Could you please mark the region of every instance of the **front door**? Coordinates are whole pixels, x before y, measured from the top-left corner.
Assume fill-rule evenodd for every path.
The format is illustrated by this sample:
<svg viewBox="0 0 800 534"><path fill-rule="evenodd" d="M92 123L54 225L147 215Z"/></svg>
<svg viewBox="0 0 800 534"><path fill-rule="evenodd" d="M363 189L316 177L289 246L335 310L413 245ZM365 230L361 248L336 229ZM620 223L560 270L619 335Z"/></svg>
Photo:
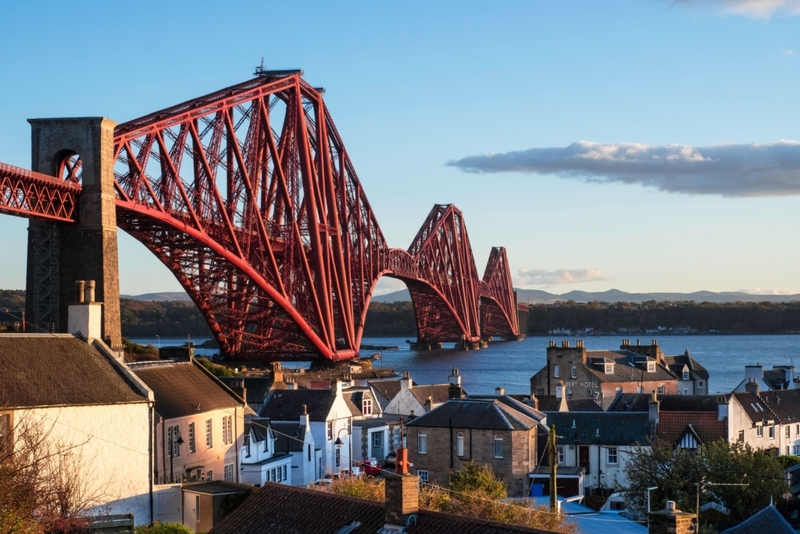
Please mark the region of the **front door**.
<svg viewBox="0 0 800 534"><path fill-rule="evenodd" d="M584 467L588 473L589 469L589 457L590 459L589 450L589 446L579 446L579 466Z"/></svg>
<svg viewBox="0 0 800 534"><path fill-rule="evenodd" d="M383 430L378 432L373 432L371 435L371 452L370 457L374 457L379 463L382 463L385 457L383 445L384 439L384 434Z"/></svg>

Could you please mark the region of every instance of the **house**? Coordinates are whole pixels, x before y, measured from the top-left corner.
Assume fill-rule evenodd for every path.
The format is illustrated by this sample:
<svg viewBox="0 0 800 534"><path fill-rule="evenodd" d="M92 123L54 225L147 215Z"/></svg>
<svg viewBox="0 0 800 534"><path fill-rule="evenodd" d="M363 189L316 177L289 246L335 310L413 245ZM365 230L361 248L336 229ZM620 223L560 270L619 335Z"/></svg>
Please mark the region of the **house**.
<svg viewBox="0 0 800 534"><path fill-rule="evenodd" d="M384 413L408 416L424 414L449 400L453 396L462 397L465 393L461 388L461 378L458 369L452 369L447 384L418 385L414 383L408 372L404 372L403 377L399 379L373 380L368 382L369 387L374 391Z"/></svg>
<svg viewBox="0 0 800 534"><path fill-rule="evenodd" d="M794 376L794 366L775 366L770 370L766 370L759 362L758 364L745 366L745 378L733 390L734 393L740 393L746 391L746 385L751 382L755 381L759 385L759 389L763 391L770 390L779 390L794 389L800 387L800 377Z"/></svg>
<svg viewBox="0 0 800 534"><path fill-rule="evenodd" d="M221 520L221 511L229 510L231 506L246 499L255 489L251 486L219 481L209 481L205 482L189 483L183 485L182 489L183 511L183 524L195 532L207 532Z"/></svg>
<svg viewBox="0 0 800 534"><path fill-rule="evenodd" d="M243 443L245 402L194 359L184 362L163 361L130 363L129 366L136 376L155 393L154 447L155 451L154 478L157 483L178 482L185 481L192 482L222 480L226 482L240 482L239 450Z"/></svg>
<svg viewBox="0 0 800 534"><path fill-rule="evenodd" d="M12 311L5 309L0 311L0 332L4 331L23 332L25 331L25 311Z"/></svg>
<svg viewBox="0 0 800 534"><path fill-rule="evenodd" d="M352 435L352 423L355 416L352 401L348 402L345 398L340 380L334 380L329 389L282 389L271 390L267 396L259 414L260 417L269 419L272 425L279 423L293 423L297 422L305 407L314 444L321 449L321 461L315 478L320 478L327 472L337 472L352 466L350 455ZM335 445L338 439L341 445Z"/></svg>
<svg viewBox="0 0 800 534"><path fill-rule="evenodd" d="M626 485L625 466L631 455L636 453L639 446L648 444L651 431L651 423L648 412L632 412L628 413L612 412L601 413L593 412L546 412L548 426L555 425L557 436L558 472L567 467L581 467L585 469L585 487L590 492L595 489L611 489Z"/></svg>
<svg viewBox="0 0 800 534"><path fill-rule="evenodd" d="M728 405L728 432L729 440L742 442L759 449L771 449L777 454L787 454L800 455L800 389L776 390L761 391L757 379L751 379L744 392L730 395Z"/></svg>
<svg viewBox="0 0 800 534"><path fill-rule="evenodd" d="M246 418L245 423L245 440L241 453L242 483L262 486L268 482L306 486L317 481L321 459L321 450L315 446L308 415L304 409L297 422L272 422L268 419L260 418Z"/></svg>
<svg viewBox="0 0 800 534"><path fill-rule="evenodd" d="M675 449L694 452L702 445L721 439L728 440L728 410L727 399L723 396L689 395L624 394L620 394L613 401L607 412L619 413L640 412L649 413L654 437L659 441L668 443Z"/></svg>
<svg viewBox="0 0 800 534"><path fill-rule="evenodd" d="M448 533L471 534L511 534L515 533L552 534L548 531L483 520L464 516L434 512L419 508L419 478L404 472L385 477L386 491L386 502L377 502L343 496L323 491L294 487L288 487L270 483L255 492L242 504L210 530L208 534L257 534L268 532L366 534L444 534Z"/></svg>
<svg viewBox="0 0 800 534"><path fill-rule="evenodd" d="M797 532L780 513L771 502L768 506L741 523L722 532L722 534L758 534L762 533L777 534L793 534Z"/></svg>
<svg viewBox="0 0 800 534"><path fill-rule="evenodd" d="M577 341L573 348L567 340L559 346L551 340L547 349L547 364L531 378L531 396L553 395L559 398L563 395L568 399L592 399L606 410L618 393L640 393L656 391L660 394L673 394L708 390L708 374L687 352L682 356L665 356L655 340L649 345L631 345L629 340L624 340L619 351L587 351L582 340ZM675 373L680 368L680 375Z"/></svg>
<svg viewBox="0 0 800 534"><path fill-rule="evenodd" d="M490 465L497 477L505 481L510 497L527 495L529 487L528 475L537 464L537 433L545 418L544 414L506 395L452 399L427 413L410 421L406 426L409 459L422 482L435 482L446 487L451 470L457 470L465 463L472 462Z"/></svg>
<svg viewBox="0 0 800 534"><path fill-rule="evenodd" d="M19 446L25 431L45 437L43 444L56 460L72 465L70 475L82 485L81 491L90 514L134 514L136 525L153 521L151 476L153 459L150 443L150 422L154 401L153 392L131 372L100 339L102 330L99 311L103 304L92 301L69 306L70 331L81 332L82 339L71 334L0 334L0 448Z"/></svg>

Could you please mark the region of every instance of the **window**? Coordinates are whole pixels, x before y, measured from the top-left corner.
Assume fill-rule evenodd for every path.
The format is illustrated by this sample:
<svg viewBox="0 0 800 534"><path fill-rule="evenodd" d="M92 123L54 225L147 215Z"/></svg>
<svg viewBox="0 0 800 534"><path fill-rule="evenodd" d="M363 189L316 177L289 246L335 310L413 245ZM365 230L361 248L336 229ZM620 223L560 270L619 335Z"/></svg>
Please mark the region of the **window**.
<svg viewBox="0 0 800 534"><path fill-rule="evenodd" d="M647 364L647 372L650 373L654 373L656 370L656 366L655 362L648 361Z"/></svg>
<svg viewBox="0 0 800 534"><path fill-rule="evenodd" d="M573 394L571 389L567 389L567 393L566 397L568 400L572 399Z"/></svg>
<svg viewBox="0 0 800 534"><path fill-rule="evenodd" d="M327 425L327 440L332 442L333 438L333 422L328 420Z"/></svg>
<svg viewBox="0 0 800 534"><path fill-rule="evenodd" d="M268 471L267 480L269 482L274 482L275 480L275 469L273 468Z"/></svg>
<svg viewBox="0 0 800 534"><path fill-rule="evenodd" d="M796 455L800 455L800 445L794 445L793 448L793 454Z"/></svg>
<svg viewBox="0 0 800 534"><path fill-rule="evenodd" d="M704 386L704 382L702 381L698 381L698 387L702 387Z"/></svg>
<svg viewBox="0 0 800 534"><path fill-rule="evenodd" d="M682 379L687 382L690 378L690 374L688 369L684 368L682 375Z"/></svg>
<svg viewBox="0 0 800 534"><path fill-rule="evenodd" d="M171 451L172 457L180 457L180 445L178 442L180 435L179 426L170 426L167 431L168 447L171 447Z"/></svg>
<svg viewBox="0 0 800 534"><path fill-rule="evenodd" d="M744 442L744 430L739 430L738 437L738 441L740 442Z"/></svg>
<svg viewBox="0 0 800 534"><path fill-rule="evenodd" d="M212 420L208 418L205 422L206 442L206 447L209 449L213 447L212 434Z"/></svg>
<svg viewBox="0 0 800 534"><path fill-rule="evenodd" d="M335 466L338 468L340 465L341 456L340 453L340 449L338 446L335 451Z"/></svg>
<svg viewBox="0 0 800 534"><path fill-rule="evenodd" d="M564 455L565 454L563 446L557 446L557 463L559 464L563 464L565 460Z"/></svg>
<svg viewBox="0 0 800 534"><path fill-rule="evenodd" d="M686 387L683 391L684 396L689 394L689 391Z"/></svg>
<svg viewBox="0 0 800 534"><path fill-rule="evenodd" d="M456 452L457 456L462 457L464 456L464 437L465 437L463 432L458 432L456 438Z"/></svg>
<svg viewBox="0 0 800 534"><path fill-rule="evenodd" d="M560 376L560 366L556 364L553 368L553 375L555 378L559 378Z"/></svg>
<svg viewBox="0 0 800 534"><path fill-rule="evenodd" d="M763 427L761 424L757 424L756 429L756 433L758 437L763 437Z"/></svg>
<svg viewBox="0 0 800 534"><path fill-rule="evenodd" d="M541 396L545 394L545 392L544 388L537 388L537 390L536 395L537 395Z"/></svg>
<svg viewBox="0 0 800 534"><path fill-rule="evenodd" d="M614 465L618 463L618 456L617 452L618 452L616 447L609 447L607 450L607 463L611 465Z"/></svg>
<svg viewBox="0 0 800 534"><path fill-rule="evenodd" d="M665 387L664 385L660 385L658 388L658 394L660 395L664 395L665 393Z"/></svg>
<svg viewBox="0 0 800 534"><path fill-rule="evenodd" d="M427 435L424 433L419 433L418 436L418 453L421 454L427 454Z"/></svg>
<svg viewBox="0 0 800 534"><path fill-rule="evenodd" d="M288 466L284 465L282 467L282 480L286 481L287 479L287 467Z"/></svg>
<svg viewBox="0 0 800 534"><path fill-rule="evenodd" d="M768 431L768 435L769 439L774 439L775 437L775 428L774 424L772 425L770 425Z"/></svg>
<svg viewBox="0 0 800 534"><path fill-rule="evenodd" d="M234 465L232 464L228 464L224 465L224 481L229 482L233 482L234 480L233 476L234 470Z"/></svg>
<svg viewBox="0 0 800 534"><path fill-rule="evenodd" d="M210 482L213 481L213 470L208 470L206 473L206 481Z"/></svg>
<svg viewBox="0 0 800 534"><path fill-rule="evenodd" d="M571 366L570 373L570 377L573 379L577 378L577 367L575 366Z"/></svg>
<svg viewBox="0 0 800 534"><path fill-rule="evenodd" d="M312 449L310 444L308 445L307 446L307 461L309 461L310 462L312 458L311 459Z"/></svg>
<svg viewBox="0 0 800 534"><path fill-rule="evenodd" d="M363 399L362 404L362 413L365 415L372 415L372 400L370 399Z"/></svg>
<svg viewBox="0 0 800 534"><path fill-rule="evenodd" d="M195 423L193 422L188 424L188 443L189 453L196 453L195 428Z"/></svg>
<svg viewBox="0 0 800 534"><path fill-rule="evenodd" d="M419 480L421 484L426 484L428 481L428 471L426 470L417 470L417 475L419 476Z"/></svg>
<svg viewBox="0 0 800 534"><path fill-rule="evenodd" d="M614 363L605 363L604 366L604 373L607 374L614 374Z"/></svg>
<svg viewBox="0 0 800 534"><path fill-rule="evenodd" d="M233 434L232 427L232 416L222 416L223 440L223 444L227 445L233 443L233 439L232 438Z"/></svg>
<svg viewBox="0 0 800 534"><path fill-rule="evenodd" d="M200 496L196 494L195 499L195 519L196 521L200 521L201 516L200 511Z"/></svg>
<svg viewBox="0 0 800 534"><path fill-rule="evenodd" d="M244 436L244 445L246 454L246 458L251 456L250 439L250 435L248 434Z"/></svg>
<svg viewBox="0 0 800 534"><path fill-rule="evenodd" d="M790 430L791 430L790 426L787 425L785 431L785 436L786 438L790 438Z"/></svg>
<svg viewBox="0 0 800 534"><path fill-rule="evenodd" d="M503 438L500 436L494 436L494 458L503 458Z"/></svg>
<svg viewBox="0 0 800 534"><path fill-rule="evenodd" d="M374 432L372 435L372 444L373 448L379 448L382 446L383 438L383 432Z"/></svg>

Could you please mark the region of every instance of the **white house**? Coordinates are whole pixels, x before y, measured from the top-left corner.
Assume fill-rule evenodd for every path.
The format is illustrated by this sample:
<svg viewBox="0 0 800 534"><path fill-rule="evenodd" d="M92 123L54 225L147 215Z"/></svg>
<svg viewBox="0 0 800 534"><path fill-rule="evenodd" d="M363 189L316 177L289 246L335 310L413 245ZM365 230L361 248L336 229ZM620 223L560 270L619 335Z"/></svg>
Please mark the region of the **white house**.
<svg viewBox="0 0 800 534"><path fill-rule="evenodd" d="M245 402L195 360L185 362L160 361L129 364L135 374L153 390L155 398L155 416L154 435L155 463L153 469L156 483L180 482L184 481L193 482L220 480L228 482L239 482L240 469L238 452L243 444Z"/></svg>
<svg viewBox="0 0 800 534"><path fill-rule="evenodd" d="M734 393L730 396L727 408L728 424L728 437L731 442L742 442L759 449L774 449L778 455L800 455L800 389L774 390L762 391L757 380L751 377L751 381L746 385L746 392Z"/></svg>
<svg viewBox="0 0 800 534"><path fill-rule="evenodd" d="M271 390L265 400L259 415L270 420L273 425L277 423L297 423L305 406L314 444L321 449L321 460L316 477L321 478L326 472L336 472L348 468L359 459L354 458L352 464L350 456L352 433L352 423L355 415L343 393L341 380L334 380L330 389L301 389ZM343 445L336 446L337 438Z"/></svg>
<svg viewBox="0 0 800 534"><path fill-rule="evenodd" d="M461 387L461 377L457 369L452 369L448 384L419 385L414 383L408 372L404 372L403 377L399 379L375 380L369 381L369 386L375 393L384 413L408 416L414 415L420 416L448 401L452 397L461 398L465 394Z"/></svg>
<svg viewBox="0 0 800 534"><path fill-rule="evenodd" d="M87 338L80 339L70 334L0 334L0 425L5 446L22 447L20 435L27 427L46 436L46 446L60 458L71 465L77 479L83 486L82 499L92 515L133 513L137 525L153 521L151 478L152 453L150 445L150 424L154 403L153 393L133 374L99 338L99 321L94 329L85 324L79 329ZM70 306L71 315L75 307L100 307L99 302Z"/></svg>

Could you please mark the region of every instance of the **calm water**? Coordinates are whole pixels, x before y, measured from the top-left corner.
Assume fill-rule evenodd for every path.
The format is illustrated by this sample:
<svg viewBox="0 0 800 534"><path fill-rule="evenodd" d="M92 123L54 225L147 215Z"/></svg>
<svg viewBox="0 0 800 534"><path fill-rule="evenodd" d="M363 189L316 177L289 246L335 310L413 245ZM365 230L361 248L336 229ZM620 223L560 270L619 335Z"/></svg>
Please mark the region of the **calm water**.
<svg viewBox="0 0 800 534"><path fill-rule="evenodd" d="M598 336L584 338L530 337L520 342L493 342L488 348L477 351L459 352L449 349L421 352L409 350L406 338L364 338L364 344L400 347L398 351L382 351L382 357L374 365L394 368L398 374L408 370L417 383L446 383L451 367L459 368L465 391L475 394L491 394L497 386L505 387L507 393L530 393L529 378L545 365L548 340L553 338L557 343L568 338L573 346L576 339L583 339L588 350L614 350L619 348L624 336ZM665 353L669 355L682 354L686 348L710 372L709 391L728 393L744 379L744 365L760 363L767 369L775 365L791 365L796 354L800 357L800 335L751 335L731 336L695 335L691 336L665 336L657 339ZM161 346L183 344L187 339L160 339ZM159 339L133 339L140 343L158 345ZM195 349L199 355L212 355L218 351L210 349ZM367 355L377 351L365 349L362 354ZM650 343L651 336L641 341ZM199 344L203 340L194 340Z"/></svg>

